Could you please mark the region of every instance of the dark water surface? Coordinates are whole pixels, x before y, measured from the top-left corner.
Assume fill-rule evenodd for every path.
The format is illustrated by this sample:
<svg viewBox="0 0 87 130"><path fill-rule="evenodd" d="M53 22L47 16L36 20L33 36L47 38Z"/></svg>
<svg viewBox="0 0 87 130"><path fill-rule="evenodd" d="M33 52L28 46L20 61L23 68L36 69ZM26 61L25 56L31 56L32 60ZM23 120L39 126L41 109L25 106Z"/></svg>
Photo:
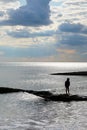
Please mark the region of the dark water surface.
<svg viewBox="0 0 87 130"><path fill-rule="evenodd" d="M0 95L0 130L86 130L87 128L87 102L72 102L68 103L58 102L47 102L40 98L30 94L24 93L16 93L12 94L8 94ZM65 91L64 86L64 82L68 76L50 75L51 73L60 72L81 71L87 71L87 63L28 63L24 62L22 63L16 62L13 62L9 63L0 63L0 86L3 87L8 87L19 88L37 90L49 90L55 93L64 93ZM87 95L87 77L81 76L70 76L71 81L71 85L70 92L73 94Z"/></svg>

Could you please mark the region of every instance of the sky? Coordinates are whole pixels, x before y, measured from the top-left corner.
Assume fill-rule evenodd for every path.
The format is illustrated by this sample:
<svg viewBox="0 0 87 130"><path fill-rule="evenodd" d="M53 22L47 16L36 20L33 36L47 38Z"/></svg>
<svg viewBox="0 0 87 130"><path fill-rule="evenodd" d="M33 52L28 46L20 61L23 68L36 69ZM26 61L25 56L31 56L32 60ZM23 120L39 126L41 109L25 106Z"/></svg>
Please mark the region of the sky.
<svg viewBox="0 0 87 130"><path fill-rule="evenodd" d="M16 61L41 62L87 62L87 0L0 0L0 61Z"/></svg>

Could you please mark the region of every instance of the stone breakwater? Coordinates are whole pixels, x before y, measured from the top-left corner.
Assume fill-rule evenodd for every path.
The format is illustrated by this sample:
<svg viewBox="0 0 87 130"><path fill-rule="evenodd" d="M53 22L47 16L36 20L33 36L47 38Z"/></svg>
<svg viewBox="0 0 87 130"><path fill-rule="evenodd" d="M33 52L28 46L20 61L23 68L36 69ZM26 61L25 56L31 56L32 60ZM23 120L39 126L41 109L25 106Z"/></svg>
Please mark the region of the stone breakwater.
<svg viewBox="0 0 87 130"><path fill-rule="evenodd" d="M50 75L65 75L78 76L87 76L87 72L86 71L83 71L79 72L70 72L58 73L53 73Z"/></svg>
<svg viewBox="0 0 87 130"><path fill-rule="evenodd" d="M25 92L36 95L37 96L41 97L47 101L61 101L65 102L76 101L87 101L87 96L74 95L60 94L59 95L51 93L50 91L40 91L26 90L14 88L0 87L0 94L5 94L19 92Z"/></svg>

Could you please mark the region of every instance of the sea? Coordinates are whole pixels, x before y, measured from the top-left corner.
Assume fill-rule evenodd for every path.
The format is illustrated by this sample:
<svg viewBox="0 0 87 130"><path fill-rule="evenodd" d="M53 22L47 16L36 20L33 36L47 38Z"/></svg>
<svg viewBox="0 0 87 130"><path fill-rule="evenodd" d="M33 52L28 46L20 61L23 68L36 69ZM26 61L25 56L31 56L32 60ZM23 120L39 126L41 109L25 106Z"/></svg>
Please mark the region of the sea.
<svg viewBox="0 0 87 130"><path fill-rule="evenodd" d="M34 95L28 93L18 92L20 93L4 94L0 94L0 130L87 130L87 103L86 101L80 102L74 102L76 101L70 102L63 102L49 101L45 101L44 99ZM1 62L0 65L0 87L20 88L30 90L34 90L39 91L44 90L49 91L55 94L64 94L65 90L64 83L67 77L70 78L70 84L71 82L70 89L70 94L87 95L87 76L75 76L55 75L51 75L52 73L65 72L87 71L87 63L85 62L69 62L71 63L65 62L15 62Z"/></svg>

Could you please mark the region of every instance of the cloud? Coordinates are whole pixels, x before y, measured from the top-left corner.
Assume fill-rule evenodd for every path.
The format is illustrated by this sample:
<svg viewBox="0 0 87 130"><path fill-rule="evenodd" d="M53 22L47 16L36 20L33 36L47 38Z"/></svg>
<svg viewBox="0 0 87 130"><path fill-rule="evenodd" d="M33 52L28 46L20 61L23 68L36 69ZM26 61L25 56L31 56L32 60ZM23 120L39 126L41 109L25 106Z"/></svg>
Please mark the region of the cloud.
<svg viewBox="0 0 87 130"><path fill-rule="evenodd" d="M59 48L56 50L60 53L65 54L75 54L76 52L76 50L72 49L63 49Z"/></svg>
<svg viewBox="0 0 87 130"><path fill-rule="evenodd" d="M29 30L19 30L17 31L7 31L7 35L8 35L15 38L29 38L31 34L27 31ZM33 34L32 33L32 35L33 35Z"/></svg>
<svg viewBox="0 0 87 130"><path fill-rule="evenodd" d="M59 43L63 45L68 45L74 47L76 47L77 45L78 49L80 44L80 46L87 45L87 35L86 37L87 31L87 26L82 24L78 23L64 22L66 23L62 23L59 25L57 33L58 33L57 36L58 34L58 39L57 37L58 43Z"/></svg>
<svg viewBox="0 0 87 130"><path fill-rule="evenodd" d="M5 3L15 2L19 0L0 0L0 2Z"/></svg>
<svg viewBox="0 0 87 130"><path fill-rule="evenodd" d="M87 1L85 0L81 1L83 0L75 0L77 1L70 0L72 1L67 1L66 4L70 6L70 5L74 5L75 7L75 5L79 6L83 5L87 5Z"/></svg>
<svg viewBox="0 0 87 130"><path fill-rule="evenodd" d="M0 0L0 4L1 4L0 8L1 12L0 13L0 17L1 33L2 35L0 43L0 48L1 56L3 53L1 52L5 52L4 55L5 56L12 58L25 59L33 60L33 61L37 59L43 61L43 59L47 61L81 61L87 61L87 31L87 24L86 20L87 16L86 0L74 0L76 1L70 0L66 0L68 1L62 0L26 0L26 3L24 4L23 0ZM53 23L51 24L50 25L52 19ZM49 25L47 26L42 26L44 25ZM57 31L55 30L58 29ZM4 46L3 48L1 47Z"/></svg>
<svg viewBox="0 0 87 130"><path fill-rule="evenodd" d="M23 29L19 29L21 30L11 31L7 31L7 35L8 35L14 38L28 38L41 37L49 37L54 35L55 33L55 31L51 30L44 31L34 32L30 32L29 30Z"/></svg>
<svg viewBox="0 0 87 130"><path fill-rule="evenodd" d="M68 45L76 47L75 46L83 45L87 45L87 36L79 34L61 34L61 39L60 37L59 43Z"/></svg>
<svg viewBox="0 0 87 130"><path fill-rule="evenodd" d="M27 0L26 3L27 4L16 9L9 9L7 12L7 13L9 17L9 19L7 20L0 21L0 25L8 25L13 26L17 25L28 26L34 26L49 25L51 23L50 18L50 9L49 4L50 0Z"/></svg>
<svg viewBox="0 0 87 130"><path fill-rule="evenodd" d="M64 22L66 23L61 23L58 28L57 33L57 37L56 35L57 39L56 44L58 53L61 57L66 59L66 61L70 59L71 61L87 61L87 59L83 54L86 52L87 48L87 26L84 24L78 23L68 22ZM68 57L69 59L67 59Z"/></svg>
<svg viewBox="0 0 87 130"><path fill-rule="evenodd" d="M3 17L4 15L4 11L0 11L0 17Z"/></svg>
<svg viewBox="0 0 87 130"><path fill-rule="evenodd" d="M75 23L65 22L66 23L62 23L59 27L59 30L63 32L67 32L76 33L80 33L87 34L87 26L84 25L79 23Z"/></svg>

